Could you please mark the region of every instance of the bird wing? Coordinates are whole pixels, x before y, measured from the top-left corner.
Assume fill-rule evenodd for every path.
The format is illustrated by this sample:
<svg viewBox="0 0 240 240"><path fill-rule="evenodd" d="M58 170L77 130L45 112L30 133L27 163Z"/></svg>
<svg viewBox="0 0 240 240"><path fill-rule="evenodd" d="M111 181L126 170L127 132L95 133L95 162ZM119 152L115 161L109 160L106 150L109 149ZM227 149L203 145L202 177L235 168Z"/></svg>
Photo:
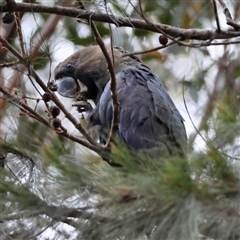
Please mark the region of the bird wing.
<svg viewBox="0 0 240 240"><path fill-rule="evenodd" d="M116 75L117 87L117 95L120 106L119 116L118 135L127 145L129 147L136 150L154 148L154 147L163 146L172 154L174 154L174 148L178 148L185 149L186 143L186 133L183 121L184 121L167 92L163 84L148 68L143 65L138 65L140 66L126 68ZM103 133L106 129L110 129L112 120L112 101L109 81L104 90L96 110L98 111Z"/></svg>

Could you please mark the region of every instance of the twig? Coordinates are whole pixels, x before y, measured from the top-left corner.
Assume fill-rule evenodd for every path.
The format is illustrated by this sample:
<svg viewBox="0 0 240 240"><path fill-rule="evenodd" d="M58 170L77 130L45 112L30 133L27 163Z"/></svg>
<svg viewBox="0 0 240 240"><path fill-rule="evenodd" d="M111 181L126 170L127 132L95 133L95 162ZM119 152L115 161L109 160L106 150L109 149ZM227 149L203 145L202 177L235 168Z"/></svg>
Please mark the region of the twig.
<svg viewBox="0 0 240 240"><path fill-rule="evenodd" d="M223 0L218 0L221 5L224 9L224 13L227 19L232 19L231 13L230 12Z"/></svg>
<svg viewBox="0 0 240 240"><path fill-rule="evenodd" d="M68 120L74 125L76 129L78 129L89 142L89 143L81 139L74 137L71 135L67 133L60 133L64 136L69 138L98 153L99 153L106 148L101 146L97 143L91 137L82 126L65 107L62 103L57 97L54 92L50 91L47 86L38 75L31 65L30 65L26 59L22 57L22 55L13 48L5 39L0 36L0 41L18 58L20 62L24 63L28 68L29 75L33 76L36 81L43 90L50 93L52 97L52 101L58 106L65 115ZM15 104L16 106L16 101L19 101L18 105L23 112L25 112L31 117L35 118L50 128L50 124L43 118L34 110L22 102L17 99L13 96L7 92L0 86L0 91L4 93L9 98L8 101Z"/></svg>
<svg viewBox="0 0 240 240"><path fill-rule="evenodd" d="M223 0L218 0L224 10L223 9L224 16L225 14L226 21L228 25L234 28L234 30L239 31L240 29L240 24L236 23L233 19L230 12L225 3Z"/></svg>
<svg viewBox="0 0 240 240"><path fill-rule="evenodd" d="M77 120L70 114L64 106L59 100L54 93L50 91L46 85L41 79L32 67L33 66L29 65L28 60L26 59L7 42L7 40L0 36L0 40L4 46L16 56L19 60L19 62L23 63L26 66L28 66L28 70L30 75L33 76L42 89L46 92L50 92L51 94L53 99L52 99L59 107L65 115L73 124L84 136L90 143L97 146L98 145L90 136Z"/></svg>
<svg viewBox="0 0 240 240"><path fill-rule="evenodd" d="M206 142L205 138L203 136L196 126L194 122L188 109L188 107L186 101L185 95L184 86L185 79L183 79L182 90L184 105L187 112L189 118L197 134L202 138L204 142ZM192 145L194 141L192 140L189 145L190 148L191 146L191 150L193 146Z"/></svg>
<svg viewBox="0 0 240 240"><path fill-rule="evenodd" d="M67 218L60 218L59 220L63 223L67 224L72 227L76 229L81 230L80 224L76 222L71 219Z"/></svg>
<svg viewBox="0 0 240 240"><path fill-rule="evenodd" d="M0 85L0 92L2 92L6 97L7 101L8 101L17 106L23 111L29 115L30 116L36 119L40 122L44 124L44 125L49 127L50 126L48 122L40 115L30 107L24 103L23 104L22 100L15 97L9 93L2 87Z"/></svg>
<svg viewBox="0 0 240 240"><path fill-rule="evenodd" d="M153 23L148 20L145 16L143 12L141 0L138 0L139 4L140 11L139 12L131 2L130 0L129 1L130 3L133 7L139 14L149 26L154 26L155 29L157 30L166 37L179 44L179 45L183 44L179 41L182 39L183 41L185 38L185 36L181 35L183 36L178 36L178 38L175 38L170 35L163 30L158 27L155 26L154 25Z"/></svg>
<svg viewBox="0 0 240 240"><path fill-rule="evenodd" d="M50 38L53 32L56 28L62 16L58 15L51 15L47 18L49 19L44 23L44 28L42 28L40 32L34 37L34 47L32 48L30 56L31 56L31 59L35 59L37 57L40 48L45 41ZM61 4L62 7L66 7L70 6L72 1L68 0L62 0L60 4ZM37 20L36 21L37 23ZM39 27L40 29L40 26Z"/></svg>
<svg viewBox="0 0 240 240"><path fill-rule="evenodd" d="M10 168L6 162L5 165L8 170L21 185L22 183L20 180L11 168L11 166Z"/></svg>
<svg viewBox="0 0 240 240"><path fill-rule="evenodd" d="M19 62L27 66L28 64L28 60L26 59L13 47L11 46L13 45L9 44L7 40L1 36L0 37L0 43L1 41L3 45L19 59Z"/></svg>
<svg viewBox="0 0 240 240"><path fill-rule="evenodd" d="M92 150L101 155L101 153L104 149L103 147L96 145L94 145L83 140L82 139L75 136L65 131L60 131L62 132L56 132L56 133L65 137L86 147Z"/></svg>
<svg viewBox="0 0 240 240"><path fill-rule="evenodd" d="M218 14L216 2L215 0L212 0L213 7L215 16L216 23L217 27L217 31L220 32L221 30L219 19Z"/></svg>
<svg viewBox="0 0 240 240"><path fill-rule="evenodd" d="M219 60L219 65L218 69L220 69L223 71L218 71L218 72L215 78L214 86L213 90L208 99L208 101L205 105L205 111L203 115L200 123L198 129L197 133L193 134L189 138L189 145L192 146L198 134L205 126L207 121L211 115L214 108L215 101L217 98L219 94L219 86L220 76L224 70L224 66L223 66L222 62L224 62L223 57L225 57L225 55L220 59Z"/></svg>
<svg viewBox="0 0 240 240"><path fill-rule="evenodd" d="M235 3L234 12L233 10L234 14L233 20L234 18L235 22L238 18L239 20L240 12L240 2L238 1L236 1Z"/></svg>
<svg viewBox="0 0 240 240"><path fill-rule="evenodd" d="M187 47L199 48L202 47L210 46L223 45L240 44L240 40L236 41L234 41L228 42L230 41L224 42L218 42L212 43L212 40L210 40L205 42L199 43L193 43L187 44L183 42L182 42L178 45L183 45ZM128 56L144 54L155 51L166 48L174 44L180 40L182 38L178 38L173 41L163 46L161 46L154 48L142 51L139 51L128 53L123 54L123 56Z"/></svg>
<svg viewBox="0 0 240 240"><path fill-rule="evenodd" d="M64 221L70 218L80 218L84 220L89 220L98 222L111 221L111 219L105 217L99 216L93 213L88 213L87 211L83 210L80 208L70 208L63 206L53 206L49 205L35 194L30 191L30 190L25 188L25 186L20 186L20 188L24 191L28 191L24 193L27 197L27 203L23 201L19 202L20 203L24 204L28 204L29 209L31 209L31 207L35 209L35 211L30 211L14 214L12 214L8 216L0 218L0 222L3 222L11 220L20 219L18 218L22 216L29 217L38 216L42 214L46 214L48 216L54 221L62 221L66 223L69 221ZM18 190L10 189L9 192L10 192L18 197L20 191Z"/></svg>
<svg viewBox="0 0 240 240"><path fill-rule="evenodd" d="M35 239L39 236L50 227L53 223L53 221L50 222L52 223L50 223L40 231L29 238L26 240Z"/></svg>
<svg viewBox="0 0 240 240"><path fill-rule="evenodd" d="M223 45L239 44L240 42L240 40L236 41L234 41L228 42L230 41L224 42L218 42L209 44L209 46Z"/></svg>
<svg viewBox="0 0 240 240"><path fill-rule="evenodd" d="M17 61L12 61L14 62L0 64L1 69L2 68L7 67L11 67L16 66L19 62L19 60L15 60Z"/></svg>
<svg viewBox="0 0 240 240"><path fill-rule="evenodd" d="M0 220L0 222L4 222L8 221L17 220L23 217L22 216L26 217L24 218L29 218L33 217L33 214L33 213L31 210L24 210L16 213L12 213L5 215L2 214ZM62 218L71 217L77 217L78 215L78 211L85 212L87 212L88 209L94 209L94 207L88 208L90 207L80 207L82 208L78 208L70 209L69 212L72 212L71 215L65 216ZM42 212L39 213L38 210L37 210L34 214L38 214L42 214ZM61 218L60 216L59 219ZM45 202L44 203L45 205Z"/></svg>
<svg viewBox="0 0 240 240"><path fill-rule="evenodd" d="M17 106L21 111L25 113L29 116L35 119L40 122L46 126L50 128L52 128L48 121L47 121L33 109L27 105L22 102L21 99L19 99L15 97L9 93L4 89L0 86L0 92L1 92L6 96L8 101L13 104ZM74 141L94 151L100 154L104 149L104 148L98 145L89 143L68 133L63 131L64 132L57 133L64 136L69 139ZM71 116L72 118L72 116L69 112L69 116Z"/></svg>
<svg viewBox="0 0 240 240"><path fill-rule="evenodd" d="M11 44L12 39L14 39L13 36L14 33L15 35L16 21L20 22L19 23L19 27L21 28L20 19L22 19L23 13L19 13L16 15L18 15L17 19L11 27L10 33L5 36L5 39ZM23 66L22 69L18 74L13 73L11 79L13 79L9 87L9 92L11 92L14 87L19 83L19 78L20 80L24 70ZM41 44L36 44L36 45L34 49L35 54L34 57L35 58L39 52L39 47L40 49ZM1 108L4 108L6 105L6 101L2 99L1 98L0 104ZM34 39L38 38L38 42L39 42L43 43L46 39L42 37L43 38L39 38L37 34ZM48 27L48 24L44 24L44 27L41 26L41 31L45 32ZM21 34L20 32L19 36L22 47L23 50L24 48L24 44L22 36L21 38ZM0 59L4 60L6 53L5 51L0 57ZM66 0L65 2L70 5L70 1ZM32 57L31 53L29 59L33 59L33 55ZM56 16L57 20L58 19L62 16ZM53 30L54 32L54 28L51 28L51 34ZM24 0L22 1L26 2L29 0ZM44 35L44 37L47 37L47 35ZM35 88L38 92L39 92L37 88ZM4 65L8 66L7 63ZM64 1L62 4L64 5ZM26 53L24 56L26 57ZM54 19L53 22L54 24Z"/></svg>
<svg viewBox="0 0 240 240"><path fill-rule="evenodd" d="M31 75L28 73L26 74L30 81L32 85L38 93L40 97L41 96L42 98L42 95L40 91L37 87L33 80Z"/></svg>
<svg viewBox="0 0 240 240"><path fill-rule="evenodd" d="M119 116L119 103L117 99L116 82L116 77L115 75L113 63L110 57L108 52L95 24L94 23L90 18L89 21L92 30L94 34L95 38L103 53L106 59L108 65L108 69L111 77L110 89L112 94L113 108L113 115L111 127L110 136L111 138L111 133L113 133L117 131L118 130ZM82 0L78 0L79 5L86 10L86 8L84 3ZM105 146L108 146L108 142L107 145Z"/></svg>
<svg viewBox="0 0 240 240"><path fill-rule="evenodd" d="M123 54L123 56L128 56L137 55L149 53L155 51L166 48L176 43L176 42L177 41L179 40L181 39L179 38L174 41L173 41L165 45L150 49L142 51L139 51L128 53Z"/></svg>
<svg viewBox="0 0 240 240"><path fill-rule="evenodd" d="M22 53L23 56L26 56L26 53L24 43L22 31L20 19L20 17L19 13L15 13L16 16L15 21L16 25L16 29L18 34L19 39Z"/></svg>
<svg viewBox="0 0 240 240"><path fill-rule="evenodd" d="M65 115L66 118L74 125L76 129L80 131L83 135L91 144L102 148L103 149L96 141L91 138L91 137L82 126L73 116L65 107L62 102L58 99L54 92L50 91L47 87L46 85L41 79L36 72L32 67L33 66L29 66L29 73L34 77L37 82L45 92L47 92L51 93L52 99L52 100L61 110ZM86 145L88 145L85 141Z"/></svg>

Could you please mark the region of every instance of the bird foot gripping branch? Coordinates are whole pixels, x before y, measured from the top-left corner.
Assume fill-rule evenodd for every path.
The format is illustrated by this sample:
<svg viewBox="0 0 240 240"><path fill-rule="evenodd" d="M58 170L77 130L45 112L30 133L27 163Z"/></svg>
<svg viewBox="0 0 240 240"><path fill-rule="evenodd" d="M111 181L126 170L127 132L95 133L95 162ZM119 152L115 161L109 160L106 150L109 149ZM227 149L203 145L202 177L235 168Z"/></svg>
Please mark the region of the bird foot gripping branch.
<svg viewBox="0 0 240 240"><path fill-rule="evenodd" d="M114 55L114 71L116 75L116 83L117 99L120 103L119 114L119 122L116 137L130 149L136 151L138 150L157 151L162 155L177 155L185 152L187 138L183 119L166 90L163 84L140 59L135 56L125 56L126 51L120 48L113 48L113 55L110 50L112 50L109 46L108 51L110 56ZM95 133L93 137L102 144L106 144L112 124L113 113L112 94L110 84L110 77L105 58L99 46L90 46L83 49L73 54L57 66L54 72L54 76L58 87L58 93L66 97L77 98L77 102L74 103L80 113L85 111L89 113L87 120L88 122L87 131ZM87 100L92 100L96 106L93 110L91 105Z"/></svg>
<svg viewBox="0 0 240 240"><path fill-rule="evenodd" d="M87 99L80 94L76 97L76 102L73 103L72 106L77 107L77 111L80 113L92 111L93 109L92 105L87 101Z"/></svg>

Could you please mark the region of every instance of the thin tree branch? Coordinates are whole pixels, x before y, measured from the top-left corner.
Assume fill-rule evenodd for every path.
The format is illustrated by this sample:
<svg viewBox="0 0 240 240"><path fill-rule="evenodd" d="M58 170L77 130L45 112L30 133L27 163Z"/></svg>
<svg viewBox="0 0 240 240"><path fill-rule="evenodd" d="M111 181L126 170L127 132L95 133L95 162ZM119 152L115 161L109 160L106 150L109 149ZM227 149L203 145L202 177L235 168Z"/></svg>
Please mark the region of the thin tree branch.
<svg viewBox="0 0 240 240"><path fill-rule="evenodd" d="M79 224L71 219L67 218L60 218L59 220L63 223L64 223L78 230L81 230L80 224Z"/></svg>
<svg viewBox="0 0 240 240"><path fill-rule="evenodd" d="M0 68L8 67L12 67L17 65L18 63L19 65L19 60L17 60L12 62L0 64Z"/></svg>
<svg viewBox="0 0 240 240"><path fill-rule="evenodd" d="M103 147L94 145L87 142L65 131L60 131L62 132L56 132L56 133L65 137L86 147L92 150L101 155L101 151L105 150L104 149Z"/></svg>
<svg viewBox="0 0 240 240"><path fill-rule="evenodd" d="M176 38L176 41L174 41L171 42L165 45L150 49L142 51L138 51L130 53L126 53L122 55L124 56L128 56L137 55L149 53L155 51L166 48L176 43L176 42L177 41L181 39L179 37L177 40Z"/></svg>
<svg viewBox="0 0 240 240"><path fill-rule="evenodd" d="M50 226L54 223L53 222L52 220L51 223L50 223L40 231L35 234L26 240L35 239L48 229L50 227L52 227Z"/></svg>
<svg viewBox="0 0 240 240"><path fill-rule="evenodd" d="M47 92L51 93L52 99L51 99L61 110L64 114L67 119L73 124L76 129L80 131L87 140L93 145L103 150L103 147L99 145L96 141L91 138L91 137L87 132L82 126L80 122L67 110L63 104L58 98L55 93L49 90L46 85L41 79L36 72L31 66L29 72L30 72L37 82L42 88L45 92ZM84 142L88 145L85 141ZM85 146L87 145L82 144Z"/></svg>
<svg viewBox="0 0 240 240"><path fill-rule="evenodd" d="M46 22L39 33L33 38L34 45L31 49L31 53L30 53L28 58L32 61L36 58L39 53L39 50L42 45L45 41L45 40L49 38L54 30L55 30L57 25L59 21L62 16L58 15L51 15ZM14 27L17 26L17 30L22 51L24 57L27 57L26 52L24 49L24 41L21 30L20 18L21 19L23 14L18 13L16 16ZM20 79L24 71L25 67L20 67L23 68L18 74L14 73L12 77L11 85L8 87L10 91L19 83L19 79ZM61 3L62 6L70 6L71 2L72 1L66 0L62 0ZM5 108L6 103L3 98L1 100L0 104L1 108ZM7 63L5 63L1 65L0 66L5 67L12 67ZM38 92L40 91L33 84L33 85ZM5 39L8 41L6 37ZM1 55L0 58L2 57L3 58Z"/></svg>
<svg viewBox="0 0 240 240"><path fill-rule="evenodd" d="M79 130L83 135L92 145L97 146L98 146L98 150L100 148L104 149L97 143L96 143L76 119L74 118L57 97L54 92L50 91L50 90L47 86L38 75L31 65L30 66L27 59L26 59L9 44L5 39L0 36L0 40L5 47L9 49L19 60L22 63L26 66L28 66L28 71L30 75L34 77L36 81L43 90L50 93L52 97L52 101L58 106L65 115L67 119L69 119L75 127L75 128ZM83 141L82 144L87 147L88 147L89 143L88 145L87 142ZM26 109L31 113L33 112L29 111L25 106L24 109ZM36 113L35 111L31 109L33 111Z"/></svg>
<svg viewBox="0 0 240 240"><path fill-rule="evenodd" d="M110 88L112 93L113 107L113 117L112 121L111 126L109 137L106 143L106 146L111 146L109 145L112 135L112 133L117 132L118 128L119 120L119 111L120 103L118 102L117 95L117 89L116 91L117 86L116 81L116 77L113 68L113 74L114 78L112 79L111 77L111 83ZM112 27L110 23L108 25L109 28L110 40L111 54L113 67L115 67L115 63L113 46L113 42ZM106 13L109 15L108 9L107 6L107 1L104 1L104 5ZM112 75L111 73L110 75Z"/></svg>
<svg viewBox="0 0 240 240"><path fill-rule="evenodd" d="M224 16L225 14L226 21L228 25L234 28L234 30L239 31L240 29L240 24L239 24L233 20L233 19L230 12L225 3L223 0L218 0L224 10L223 9Z"/></svg>
<svg viewBox="0 0 240 240"><path fill-rule="evenodd" d="M26 53L24 43L22 31L21 22L20 14L18 13L16 13L15 16L16 16L15 20L16 28L18 35L20 43L22 54L24 56L26 56Z"/></svg>
<svg viewBox="0 0 240 240"><path fill-rule="evenodd" d="M227 19L232 19L231 13L230 12L225 3L223 0L218 0L221 5L224 9L224 13Z"/></svg>
<svg viewBox="0 0 240 240"><path fill-rule="evenodd" d="M154 26L153 23L148 20L145 16L143 12L141 0L138 0L139 4L139 8L140 10L139 12L131 2L130 0L129 1L133 7L144 20L149 26ZM182 39L186 39L182 36L177 38L175 38L168 34L164 31L158 27L156 27L156 31L157 30L166 37L172 40L173 41L174 41L180 45L181 44L180 40Z"/></svg>
<svg viewBox="0 0 240 240"><path fill-rule="evenodd" d="M5 96L7 100L8 101L15 105L19 107L20 109L21 110L26 113L33 118L34 118L45 125L46 126L50 127L50 124L40 115L34 110L30 107L24 103L23 104L22 100L15 97L9 93L3 88L0 85L0 92L2 92Z"/></svg>
<svg viewBox="0 0 240 240"><path fill-rule="evenodd" d="M84 220L94 220L97 222L102 222L107 220L110 221L108 218L96 215L92 213L88 213L87 211L75 208L70 208L63 206L53 206L49 205L44 201L40 199L37 195L33 193L28 190L23 190L28 192L27 193L27 197L26 201L28 199L29 203L25 203L23 204L28 204L28 207L34 207L35 211L25 211L20 214L19 213L15 214L11 214L7 216L3 216L0 218L0 222L2 222L14 220L18 219L22 216L24 216L27 218L31 218L31 217L43 214L47 215L55 221L61 221L66 222L64 221L68 218L80 218ZM14 191L12 194L17 194L19 193Z"/></svg>
<svg viewBox="0 0 240 240"><path fill-rule="evenodd" d="M15 105L24 113L40 122L46 126L50 128L52 128L49 122L47 121L33 109L24 103L19 99L10 94L6 91L0 86L0 92L2 92L6 97L7 101L14 105ZM98 144L92 144L86 141L71 134L69 134L62 126L63 131L55 131L57 135L58 134L61 135L75 142L80 144L97 153L101 156L103 155L103 160L112 166L118 166L120 165L116 164L107 158L104 157L104 153L110 149L103 147ZM69 118L72 119L73 117L69 112ZM81 127L76 125L75 127L77 128ZM58 99L56 100L59 101L61 105L62 104ZM55 101L56 105L58 104ZM59 104L58 107L60 107Z"/></svg>
<svg viewBox="0 0 240 240"><path fill-rule="evenodd" d="M0 43L1 41L3 45L19 59L19 62L27 66L28 64L28 60L24 58L21 54L22 53L19 53L14 47L13 48L11 44L9 44L7 40L1 36L0 37Z"/></svg>
<svg viewBox="0 0 240 240"><path fill-rule="evenodd" d="M0 36L0 40L3 44L5 46L18 58L20 62L24 63L24 65L28 66L28 71L29 75L33 77L39 85L45 92L49 92L51 95L51 99L61 110L65 115L68 120L74 125L76 129L78 129L88 141L83 140L74 136L70 134L62 127L63 131L56 131L56 133L62 135L67 138L76 142L94 151L99 154L104 154L104 151L109 151L108 147L103 147L97 143L91 137L82 126L65 107L61 101L57 97L54 92L51 91L38 75L33 68L24 57L11 46L5 39ZM49 123L36 112L36 111L25 104L19 99L16 98L6 91L0 86L0 91L4 93L4 95L8 97L8 101L16 105L20 108L22 112L27 114L31 117L34 118L45 125L51 127ZM113 166L117 165L112 162L112 161L108 159L103 157L104 161Z"/></svg>
<svg viewBox="0 0 240 240"><path fill-rule="evenodd" d="M78 18L101 22L110 23L116 25L116 21L118 27L128 27L146 30L159 33L160 30L174 38L181 37L184 39L207 40L210 39L225 39L240 36L240 31L229 31L231 30L222 31L219 33L214 30L210 30L192 29L184 29L168 25L167 24L153 23L150 25L143 20L132 18L127 18L114 16L106 14L89 11L82 10L68 7L54 6L46 6L38 4L22 3L15 3L13 7L9 7L8 5L5 5L0 8L0 12L15 12L46 13L55 14L65 16Z"/></svg>
<svg viewBox="0 0 240 240"><path fill-rule="evenodd" d="M221 79L220 77L222 73L223 70L224 72L225 55L225 53L218 61L218 69L220 69L217 74L215 78L213 91L209 94L208 101L205 105L205 111L203 115L202 116L201 121L198 128L198 131L190 136L189 139L189 146L193 146L193 144L196 138L200 131L202 131L206 126L207 122L209 118L213 113L214 105L215 107L215 102L220 93L219 86L219 82Z"/></svg>
<svg viewBox="0 0 240 240"><path fill-rule="evenodd" d="M94 34L95 38L103 53L106 59L108 65L108 69L110 74L111 79L110 88L112 94L113 108L113 112L111 128L109 139L111 138L112 133L116 132L118 130L119 116L119 103L117 99L117 94L116 87L117 87L116 83L116 79L113 63L114 59L115 58L111 59L108 52L95 24L94 23L90 18L89 21L92 30ZM84 2L82 0L78 0L80 7L86 9ZM107 141L106 147L108 147L109 143L109 141Z"/></svg>
<svg viewBox="0 0 240 240"><path fill-rule="evenodd" d="M39 52L40 47L44 44L45 40L50 38L53 32L56 28L62 16L56 15L51 15L47 18L49 19L44 23L44 28L42 28L40 32L34 37L34 46L31 50L31 55L30 53L31 59L35 59L37 56ZM62 7L66 7L70 6L72 1L68 0L62 0L61 3L60 3ZM37 23L37 20L36 21Z"/></svg>
<svg viewBox="0 0 240 240"><path fill-rule="evenodd" d="M204 142L206 142L205 138L203 136L199 130L196 126L192 118L187 105L185 95L184 87L185 79L183 79L182 90L184 105L187 112L187 114L197 134L201 137ZM188 144L188 148L192 149L193 147L192 145L197 135L195 133L194 137L195 135L195 138L192 138L190 143Z"/></svg>
<svg viewBox="0 0 240 240"><path fill-rule="evenodd" d="M87 132L82 126L80 122L76 120L72 114L67 110L63 104L58 98L55 93L51 91L38 75L36 71L34 70L32 66L29 66L29 72L35 79L40 86L45 92L49 92L51 95L52 99L51 99L61 110L65 115L66 118L74 125L76 129L80 131L87 140L93 145L99 148L102 148L103 151L103 147L99 145L96 141L91 138L91 137ZM89 147L88 146L87 142L83 141L85 142L84 145L82 141L82 144L87 147Z"/></svg>
<svg viewBox="0 0 240 240"><path fill-rule="evenodd" d="M240 2L238 1L236 1L235 4L234 11L234 15L233 19L236 21L238 18L239 20L240 12Z"/></svg>
<svg viewBox="0 0 240 240"><path fill-rule="evenodd" d="M218 32L222 31L221 30L219 19L218 14L216 2L216 0L212 0L213 7L216 21L217 29Z"/></svg>
<svg viewBox="0 0 240 240"><path fill-rule="evenodd" d="M52 99L57 106L62 110L65 115L84 136L90 140L89 143L66 132L65 132L58 133L76 142L81 144L86 147L98 153L105 149L104 148L96 143L87 133L86 131L78 122L66 109L53 92L51 92L52 95ZM8 101L15 105L19 107L22 112L26 113L26 114L42 123L46 126L51 128L51 127L48 121L47 121L33 109L24 103L19 99L15 97L6 91L5 90L5 89L0 86L0 90L6 97L7 101ZM50 91L45 84L40 78L35 71L30 65L29 67L29 71L31 75L35 78L37 82L42 88L44 91L49 92ZM20 54L19 56L21 61L23 61L24 60ZM0 40L1 42L1 38L0 36Z"/></svg>
<svg viewBox="0 0 240 240"><path fill-rule="evenodd" d="M187 47L197 48L209 46L226 45L236 44L240 44L240 40L236 41L231 41L230 43L227 39L227 41L220 42L216 42L212 43L212 40L206 41L207 42L197 43L188 43L180 42L178 41L182 38L178 38L173 41L165 45L150 49L142 51L139 51L127 53L123 54L123 56L128 56L144 54L155 51L166 48L176 43L180 44L178 45L183 45Z"/></svg>

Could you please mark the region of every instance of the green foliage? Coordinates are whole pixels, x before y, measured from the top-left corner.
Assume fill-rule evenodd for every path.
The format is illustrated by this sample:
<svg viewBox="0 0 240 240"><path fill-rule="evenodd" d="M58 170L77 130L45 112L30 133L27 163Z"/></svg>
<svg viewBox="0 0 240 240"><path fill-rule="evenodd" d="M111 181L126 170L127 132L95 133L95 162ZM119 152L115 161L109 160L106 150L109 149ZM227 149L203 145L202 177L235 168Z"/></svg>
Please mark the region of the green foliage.
<svg viewBox="0 0 240 240"><path fill-rule="evenodd" d="M2 172L2 179L1 192L7 191L7 197L1 200L3 205L11 202L26 218L36 220L42 213L52 218L74 215L78 216L76 222L77 229L84 239L113 239L118 238L135 239L140 238L159 239L159 234L164 239L171 239L178 234L180 239L186 239L190 236L199 239L200 234L210 233L213 238L238 234L235 227L240 222L236 216L239 205L236 198L239 193L239 181L238 174L234 174L231 167L227 162L227 158L214 148L208 151L191 156L189 165L187 159L183 158L155 159L145 156L139 157L137 163L134 158L127 154L128 150L121 148L111 158L122 163L123 168L113 168L101 161L93 165L91 157L85 163L81 161L81 156L58 154L54 148L44 144L38 157L42 160L46 172L54 172L54 188L43 197L44 201L37 196L34 189L39 186L33 186L29 181L28 186L16 184L14 180L7 180L7 172ZM73 200L74 208L52 207L62 201L69 202L73 193L80 203ZM227 223L219 223L219 218L228 218L228 233L220 226ZM83 215L80 208L76 209L79 205L88 207L91 213L91 218L87 210ZM49 184L52 180L50 175L44 178L46 188L49 189ZM50 224L47 219L42 219L42 224ZM235 207L230 207L229 202L235 203ZM214 226L218 223L216 232ZM31 211L31 216L26 214ZM233 212L229 216L229 211Z"/></svg>
<svg viewBox="0 0 240 240"><path fill-rule="evenodd" d="M64 21L64 25L66 33L66 38L68 39L76 45L90 45L91 43L94 44L95 42L94 37L91 33L90 30L88 34L87 35L85 31L82 35L80 34L81 30L79 27L79 23L74 19L69 18L65 18ZM109 31L108 27L104 26L106 25L102 23L97 23L98 30L101 34L101 37L104 37L109 35Z"/></svg>
<svg viewBox="0 0 240 240"><path fill-rule="evenodd" d="M42 51L38 52L38 56L34 62L33 67L34 65L34 69L38 70L43 69L46 67L49 62L49 50L47 49L46 51Z"/></svg>
<svg viewBox="0 0 240 240"><path fill-rule="evenodd" d="M29 118L25 116L21 116L23 117L19 118L19 128L16 135L18 141L20 145L20 147L26 148L27 146L28 151L35 152L38 147L39 149L39 147L41 143L45 138L47 133L47 129L43 125L38 122L29 120Z"/></svg>

